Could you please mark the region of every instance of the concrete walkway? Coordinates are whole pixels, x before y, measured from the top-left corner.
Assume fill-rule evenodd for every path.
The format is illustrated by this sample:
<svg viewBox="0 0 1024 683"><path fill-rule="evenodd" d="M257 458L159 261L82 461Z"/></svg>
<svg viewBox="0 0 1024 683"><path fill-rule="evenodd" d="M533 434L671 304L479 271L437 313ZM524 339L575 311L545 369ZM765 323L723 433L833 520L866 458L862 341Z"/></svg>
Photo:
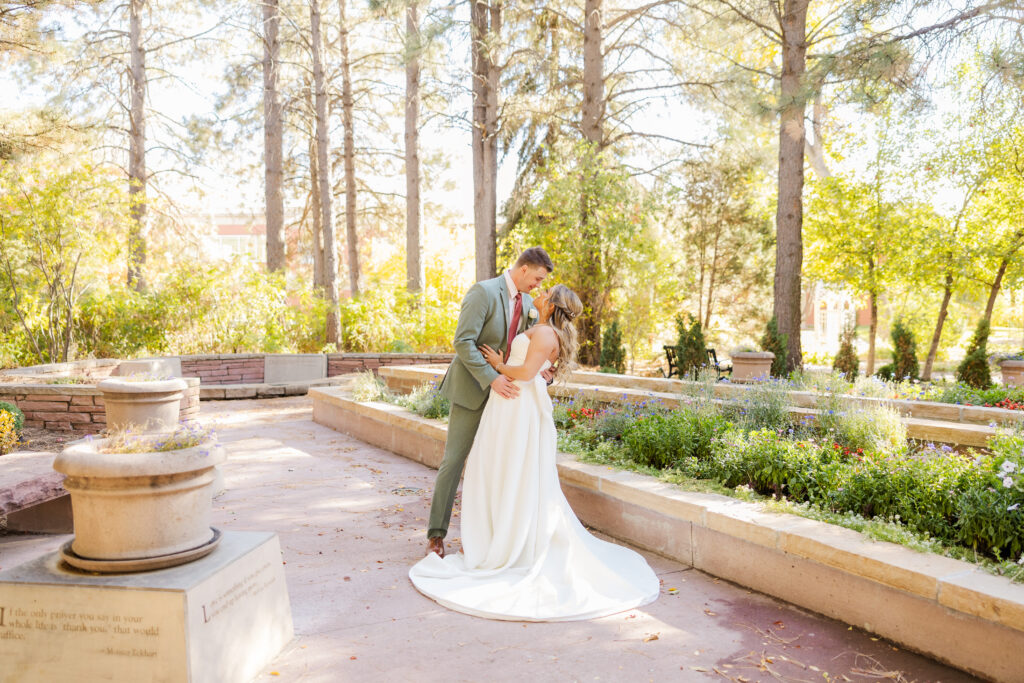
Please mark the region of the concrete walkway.
<svg viewBox="0 0 1024 683"><path fill-rule="evenodd" d="M224 469L229 490L214 502L214 524L222 529L275 531L280 535L297 637L257 680L314 682L363 681L683 681L713 679L744 681L965 681L974 679L862 632L645 552L663 583L661 598L648 607L592 621L546 624L489 621L448 611L417 593L406 577L407 569L423 554L426 517L435 471L312 423L310 400L305 396L283 399L203 402L201 420L215 424L230 455ZM9 567L59 546L66 537L7 537L0 537L0 566ZM457 516L449 537L457 548Z"/></svg>

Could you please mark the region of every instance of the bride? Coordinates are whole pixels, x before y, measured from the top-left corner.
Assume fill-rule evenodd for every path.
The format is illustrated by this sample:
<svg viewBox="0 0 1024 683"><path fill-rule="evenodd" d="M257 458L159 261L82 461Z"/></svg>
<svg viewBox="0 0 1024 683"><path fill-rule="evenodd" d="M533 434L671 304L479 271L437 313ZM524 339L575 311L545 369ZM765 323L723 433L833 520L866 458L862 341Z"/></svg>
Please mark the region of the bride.
<svg viewBox="0 0 1024 683"><path fill-rule="evenodd" d="M540 373L557 361L555 379L565 376L574 367L578 343L574 320L583 308L577 295L561 284L533 299L540 322L512 341L508 362L487 346L480 347L485 358L497 371L516 381L521 390L518 398L506 399L491 391L469 456L464 478L461 531L463 551L443 558L432 552L411 568L409 575L416 589L447 608L477 616L503 620L554 621L587 619L608 615L652 602L659 594L659 581L644 559L632 550L593 537L577 520L561 490L556 469L556 433L546 384Z"/></svg>

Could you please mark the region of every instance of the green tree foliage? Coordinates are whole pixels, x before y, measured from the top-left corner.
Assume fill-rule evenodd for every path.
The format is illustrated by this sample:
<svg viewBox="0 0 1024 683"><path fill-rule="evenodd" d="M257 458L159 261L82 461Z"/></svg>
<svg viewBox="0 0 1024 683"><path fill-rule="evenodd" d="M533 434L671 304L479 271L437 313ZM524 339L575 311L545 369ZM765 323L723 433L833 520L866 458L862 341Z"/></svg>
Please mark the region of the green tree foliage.
<svg viewBox="0 0 1024 683"><path fill-rule="evenodd" d="M597 365L600 357L600 329L613 314L612 297L632 273L650 279L661 275L650 270L654 246L648 223L652 200L609 155L599 153L587 145L579 145L551 161L541 173L537 199L523 208L519 221L504 238L500 255L510 263L523 248L533 245L544 246L556 265L554 279L574 290L584 303L584 311L579 322L581 333L581 360ZM585 221L581 210L580 196L600 197L589 210Z"/></svg>
<svg viewBox="0 0 1024 683"><path fill-rule="evenodd" d="M32 164L11 164L0 166L0 290L3 294L4 324L15 328L28 347L23 355L37 362L61 362L74 355L74 320L80 298L89 289L101 283L117 253L118 235L123 234L128 201L114 174L93 167L39 158Z"/></svg>
<svg viewBox="0 0 1024 683"><path fill-rule="evenodd" d="M900 380L909 379L915 380L919 379L920 371L917 355L916 342L913 332L904 324L903 320L898 318L894 323L890 331L893 347L893 374L895 378Z"/></svg>
<svg viewBox="0 0 1024 683"><path fill-rule="evenodd" d="M958 366L956 376L958 381L973 387L984 389L992 385L991 373L988 362L987 343L991 328L988 320L983 318L979 322L967 350L966 356Z"/></svg>
<svg viewBox="0 0 1024 683"><path fill-rule="evenodd" d="M840 339L840 345L833 362L833 370L842 374L847 381L851 381L857 377L859 373L859 360L855 349L854 342L856 334L856 329L854 325L849 325L841 332Z"/></svg>
<svg viewBox="0 0 1024 683"><path fill-rule="evenodd" d="M676 321L678 336L676 347L677 361L681 377L686 379L695 377L699 369L707 365L707 346L700 321L688 313L686 320L681 316L677 316Z"/></svg>
<svg viewBox="0 0 1024 683"><path fill-rule="evenodd" d="M788 340L786 335L779 332L777 319L773 316L766 325L766 329L759 342L763 351L771 352L775 356L772 363L771 372L772 376L782 377L788 374L787 370L788 366L786 356Z"/></svg>
<svg viewBox="0 0 1024 683"><path fill-rule="evenodd" d="M611 372L621 374L625 373L625 363L626 355L618 320L614 320L606 326L602 336L600 363L600 371L605 372Z"/></svg>

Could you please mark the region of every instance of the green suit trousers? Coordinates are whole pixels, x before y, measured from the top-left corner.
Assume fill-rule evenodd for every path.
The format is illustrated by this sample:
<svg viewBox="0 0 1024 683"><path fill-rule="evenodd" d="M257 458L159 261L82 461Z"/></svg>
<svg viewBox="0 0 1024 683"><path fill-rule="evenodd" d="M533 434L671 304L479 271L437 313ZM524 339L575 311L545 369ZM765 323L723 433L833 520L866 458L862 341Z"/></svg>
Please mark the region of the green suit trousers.
<svg viewBox="0 0 1024 683"><path fill-rule="evenodd" d="M429 517L428 538L439 537L444 538L447 533L456 492L486 404L486 400L477 410L470 409L453 402L450 411L444 457L438 471Z"/></svg>

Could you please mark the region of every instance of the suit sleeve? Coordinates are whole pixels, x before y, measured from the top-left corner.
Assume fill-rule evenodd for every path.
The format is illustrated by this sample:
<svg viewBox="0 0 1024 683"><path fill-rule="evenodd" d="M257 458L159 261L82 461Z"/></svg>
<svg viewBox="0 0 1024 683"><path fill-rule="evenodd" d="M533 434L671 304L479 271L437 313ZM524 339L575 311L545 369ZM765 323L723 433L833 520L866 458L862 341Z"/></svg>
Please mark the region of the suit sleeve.
<svg viewBox="0 0 1024 683"><path fill-rule="evenodd" d="M454 339L455 353L482 389L486 389L499 374L485 360L478 348L479 338L486 320L488 304L488 293L478 282L470 289L462 303Z"/></svg>

